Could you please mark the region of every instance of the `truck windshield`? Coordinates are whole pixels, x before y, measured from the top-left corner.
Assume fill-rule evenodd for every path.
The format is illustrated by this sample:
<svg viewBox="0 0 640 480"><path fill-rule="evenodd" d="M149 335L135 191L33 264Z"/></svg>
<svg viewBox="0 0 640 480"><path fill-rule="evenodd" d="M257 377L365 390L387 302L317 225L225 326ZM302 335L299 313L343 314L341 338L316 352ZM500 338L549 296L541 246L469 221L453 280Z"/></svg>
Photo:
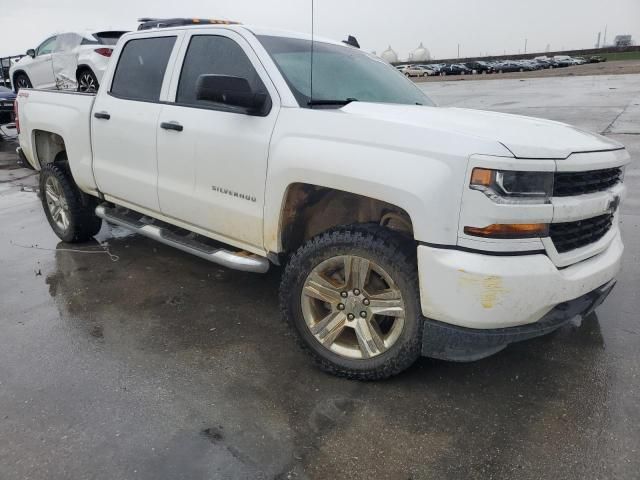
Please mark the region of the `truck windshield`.
<svg viewBox="0 0 640 480"><path fill-rule="evenodd" d="M262 35L258 37L286 80L301 107L309 108L314 105L338 108L352 101L434 106L433 102L416 86L388 64L352 47L347 47L321 42L313 42L313 98L311 98L311 40Z"/></svg>

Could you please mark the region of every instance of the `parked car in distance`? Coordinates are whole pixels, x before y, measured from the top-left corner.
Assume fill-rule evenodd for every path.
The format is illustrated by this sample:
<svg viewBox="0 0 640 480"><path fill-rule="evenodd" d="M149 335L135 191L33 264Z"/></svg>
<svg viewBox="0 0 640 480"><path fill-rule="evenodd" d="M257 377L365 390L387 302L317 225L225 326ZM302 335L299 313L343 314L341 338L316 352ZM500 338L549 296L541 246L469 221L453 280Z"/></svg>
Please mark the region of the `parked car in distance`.
<svg viewBox="0 0 640 480"><path fill-rule="evenodd" d="M425 68L434 72L434 76L440 73L442 68L445 64L423 64L418 66Z"/></svg>
<svg viewBox="0 0 640 480"><path fill-rule="evenodd" d="M531 59L526 59L522 60L519 60L517 63L523 67L525 71L533 71L542 69L542 66L537 62Z"/></svg>
<svg viewBox="0 0 640 480"><path fill-rule="evenodd" d="M505 61L496 65L496 70L498 73L521 72L525 71L525 67L518 63L511 61Z"/></svg>
<svg viewBox="0 0 640 480"><path fill-rule="evenodd" d="M10 89L6 87L0 85L0 125L1 125L13 122L13 114L14 102L16 98L16 94Z"/></svg>
<svg viewBox="0 0 640 480"><path fill-rule="evenodd" d="M573 65L577 64L576 63L572 58L572 57L565 55L560 55L558 56L554 56L553 58L555 62L556 62L558 67L567 67Z"/></svg>
<svg viewBox="0 0 640 480"><path fill-rule="evenodd" d="M93 33L68 32L51 36L42 42L37 48L28 50L26 55L11 66L9 74L13 87L16 92L21 88L66 89L76 89L82 92L95 92L107 67L114 46L125 31L102 31Z"/></svg>
<svg viewBox="0 0 640 480"><path fill-rule="evenodd" d="M550 69L555 68L555 63L553 60L549 59L534 59L533 61L537 63L540 67L542 69Z"/></svg>
<svg viewBox="0 0 640 480"><path fill-rule="evenodd" d="M408 77L425 77L434 74L434 71L422 67L417 65L408 65L403 68L402 73Z"/></svg>
<svg viewBox="0 0 640 480"><path fill-rule="evenodd" d="M606 57L604 57L599 55L595 55L590 57L589 56L588 63L598 63L605 62L607 61Z"/></svg>
<svg viewBox="0 0 640 480"><path fill-rule="evenodd" d="M448 75L463 75L472 74L472 70L462 64L448 64L441 68L441 73Z"/></svg>
<svg viewBox="0 0 640 480"><path fill-rule="evenodd" d="M473 62L468 62L464 64L467 68L478 73L485 74L490 73L494 73L495 69L491 65L486 62L482 61L477 61Z"/></svg>
<svg viewBox="0 0 640 480"><path fill-rule="evenodd" d="M419 64L418 67L426 70L430 72L429 75L438 75L440 71L440 66L436 64Z"/></svg>

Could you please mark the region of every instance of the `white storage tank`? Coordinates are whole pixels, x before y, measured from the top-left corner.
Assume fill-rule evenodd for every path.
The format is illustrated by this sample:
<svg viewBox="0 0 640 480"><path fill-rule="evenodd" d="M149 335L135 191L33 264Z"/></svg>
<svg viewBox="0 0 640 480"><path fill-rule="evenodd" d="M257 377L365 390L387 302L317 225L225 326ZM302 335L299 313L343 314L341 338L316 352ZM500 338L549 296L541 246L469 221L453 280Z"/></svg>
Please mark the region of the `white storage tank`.
<svg viewBox="0 0 640 480"><path fill-rule="evenodd" d="M428 49L424 47L423 43L421 42L418 48L414 50L414 51L410 53L410 61L417 62L421 62L430 61L431 57L430 53Z"/></svg>
<svg viewBox="0 0 640 480"><path fill-rule="evenodd" d="M389 45L388 49L381 53L380 58L391 64L393 63L397 63L398 61L398 56L396 52Z"/></svg>

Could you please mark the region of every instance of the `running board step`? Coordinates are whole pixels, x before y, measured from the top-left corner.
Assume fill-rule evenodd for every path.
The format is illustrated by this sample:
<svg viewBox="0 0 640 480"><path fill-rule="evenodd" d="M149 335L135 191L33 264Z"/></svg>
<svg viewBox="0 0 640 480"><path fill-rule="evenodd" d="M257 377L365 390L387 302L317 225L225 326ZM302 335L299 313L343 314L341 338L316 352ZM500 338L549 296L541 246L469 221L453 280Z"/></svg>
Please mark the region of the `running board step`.
<svg viewBox="0 0 640 480"><path fill-rule="evenodd" d="M186 232L186 231L131 210L120 208L112 208L100 204L95 211L97 216L111 223L131 230L139 234L220 265L231 269L256 273L265 273L269 270L270 264L268 259L244 251L240 252L233 252L222 248L218 242L194 233L181 234L176 232Z"/></svg>

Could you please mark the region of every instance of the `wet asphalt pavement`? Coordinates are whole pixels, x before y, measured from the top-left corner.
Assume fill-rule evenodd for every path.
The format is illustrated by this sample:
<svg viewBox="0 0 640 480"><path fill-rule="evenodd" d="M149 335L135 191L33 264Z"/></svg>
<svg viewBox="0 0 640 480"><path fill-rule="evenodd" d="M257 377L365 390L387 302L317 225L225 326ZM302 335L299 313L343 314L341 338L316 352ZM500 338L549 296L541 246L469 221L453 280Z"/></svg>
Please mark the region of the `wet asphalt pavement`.
<svg viewBox="0 0 640 480"><path fill-rule="evenodd" d="M112 257L97 242L78 246L61 244L50 229L32 187L37 181L28 169L16 169L12 146L0 141L0 479L333 479L590 478L639 478L640 463L640 76L623 76L429 83L423 87L442 105L469 106L557 119L609 135L625 144L635 158L625 177L630 191L621 216L626 245L624 269L610 298L590 318L575 322L546 337L515 345L488 359L465 365L422 359L406 373L385 382L361 383L331 377L313 368L280 320L276 298L279 271L260 276L226 270L152 241L104 226L100 236Z"/></svg>

